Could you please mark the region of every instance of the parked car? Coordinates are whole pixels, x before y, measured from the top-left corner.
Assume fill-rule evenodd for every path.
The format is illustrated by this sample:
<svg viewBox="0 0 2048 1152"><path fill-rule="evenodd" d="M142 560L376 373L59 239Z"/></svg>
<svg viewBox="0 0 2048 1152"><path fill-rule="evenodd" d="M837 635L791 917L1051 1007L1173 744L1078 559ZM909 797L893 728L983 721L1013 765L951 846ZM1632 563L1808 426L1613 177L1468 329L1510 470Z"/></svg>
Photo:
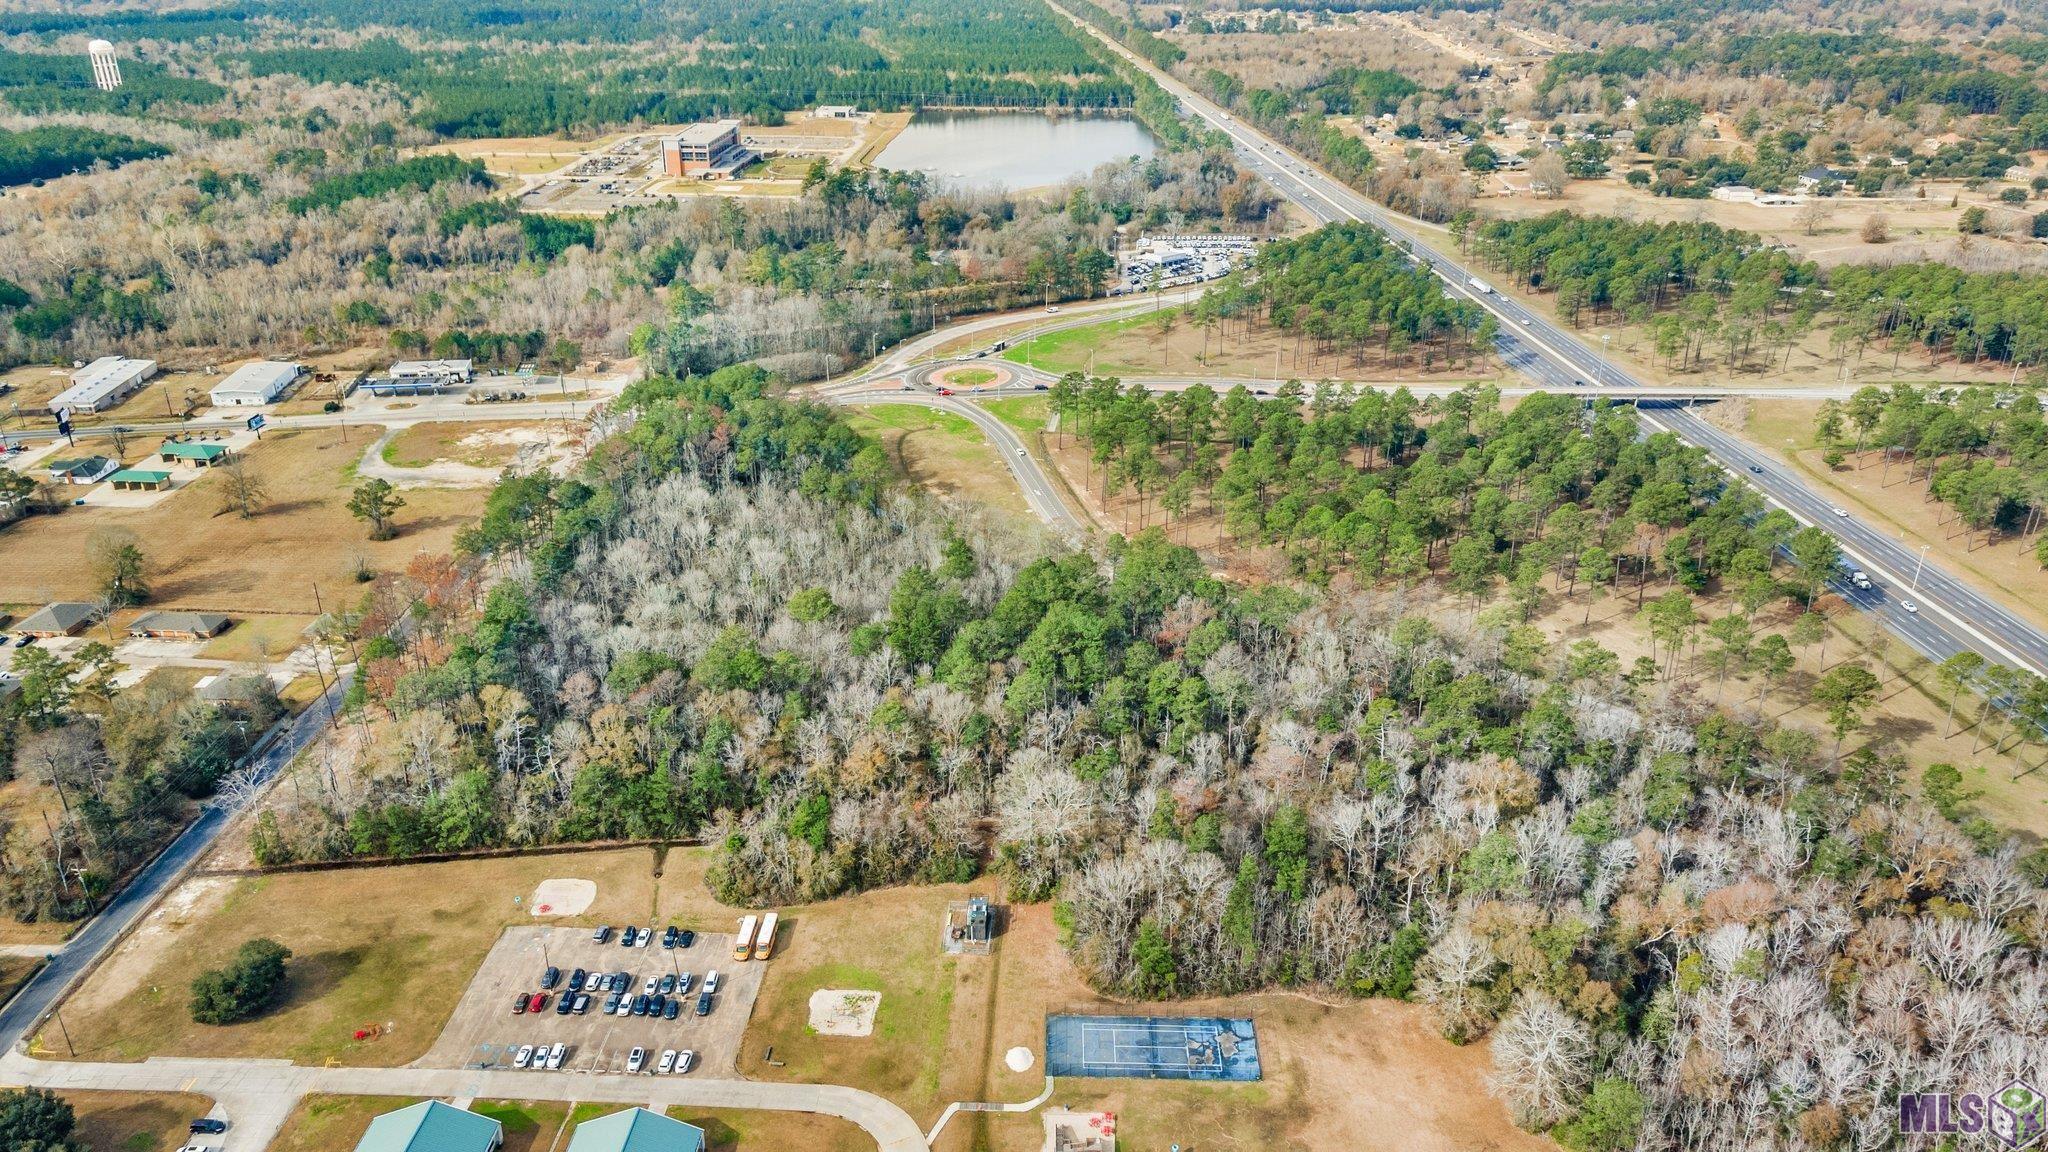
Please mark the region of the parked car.
<svg viewBox="0 0 2048 1152"><path fill-rule="evenodd" d="M564 992L557 999L555 1010L556 1015L568 1015L573 1009L575 998L575 994Z"/></svg>
<svg viewBox="0 0 2048 1152"><path fill-rule="evenodd" d="M673 1049L665 1049L659 1060L657 1070L659 1074L666 1075L671 1073L675 1066L678 1053Z"/></svg>
<svg viewBox="0 0 2048 1152"><path fill-rule="evenodd" d="M666 1005L668 1001L668 997L657 992L649 998L649 1016L660 1016L664 1014Z"/></svg>
<svg viewBox="0 0 2048 1152"><path fill-rule="evenodd" d="M554 966L550 966L545 969L540 985L543 990L553 990L560 982L562 973L559 968Z"/></svg>
<svg viewBox="0 0 2048 1152"><path fill-rule="evenodd" d="M514 1067L522 1069L527 1068L531 1062L534 1050L533 1045L523 1045L518 1049L514 1059Z"/></svg>
<svg viewBox="0 0 2048 1152"><path fill-rule="evenodd" d="M614 991L607 995L603 1008L603 1013L607 1015L615 1014L622 995L620 992Z"/></svg>
<svg viewBox="0 0 2048 1152"><path fill-rule="evenodd" d="M546 1061L546 1067L551 1070L560 1069L567 1053L567 1046L561 1042L556 1042L549 1051Z"/></svg>
<svg viewBox="0 0 2048 1152"><path fill-rule="evenodd" d="M662 939L662 946L666 949L676 948L680 930L675 925L669 925L664 931Z"/></svg>
<svg viewBox="0 0 2048 1152"><path fill-rule="evenodd" d="M530 994L523 992L515 993L515 1000L513 1010L513 1015L523 1015L528 1009Z"/></svg>
<svg viewBox="0 0 2048 1152"><path fill-rule="evenodd" d="M693 930L684 929L679 933L678 946L686 949L693 946L695 938L695 934Z"/></svg>
<svg viewBox="0 0 2048 1152"><path fill-rule="evenodd" d="M677 980L676 974L671 973L661 976L657 991L664 994L671 993L676 990Z"/></svg>
<svg viewBox="0 0 2048 1152"><path fill-rule="evenodd" d="M626 1070L630 1073L637 1073L641 1071L645 1063L645 1049L637 1046L630 1051Z"/></svg>
<svg viewBox="0 0 2048 1152"><path fill-rule="evenodd" d="M646 1016L650 1000L646 994L639 994L634 997L631 1008L631 1015L636 1016Z"/></svg>
<svg viewBox="0 0 2048 1152"><path fill-rule="evenodd" d="M672 997L667 1002L662 1014L664 1019L672 1021L679 1017L683 1002L681 997Z"/></svg>
<svg viewBox="0 0 2048 1152"><path fill-rule="evenodd" d="M189 1126L189 1131L194 1134L217 1134L224 1133L227 1129L227 1124L224 1120L208 1117L192 1121Z"/></svg>
<svg viewBox="0 0 2048 1152"><path fill-rule="evenodd" d="M578 1015L586 1014L593 997L588 993L580 993L575 996L573 1014Z"/></svg>
<svg viewBox="0 0 2048 1152"><path fill-rule="evenodd" d="M710 991L704 991L698 996L695 1009L695 1014L700 1017L709 1015L712 1009L713 995Z"/></svg>
<svg viewBox="0 0 2048 1152"><path fill-rule="evenodd" d="M607 925L601 926L594 930L592 939L594 943L603 944L608 942L613 931L611 927Z"/></svg>
<svg viewBox="0 0 2048 1152"><path fill-rule="evenodd" d="M570 973L568 989L573 992L581 992L584 988L589 975L583 968L576 968Z"/></svg>
<svg viewBox="0 0 2048 1152"><path fill-rule="evenodd" d="M630 948L634 946L637 929L629 925L624 928L621 933L620 946L624 948Z"/></svg>
<svg viewBox="0 0 2048 1152"><path fill-rule="evenodd" d="M690 991L695 979L692 973L684 971L678 977L675 991L679 994L686 994Z"/></svg>
<svg viewBox="0 0 2048 1152"><path fill-rule="evenodd" d="M536 992L531 995L528 1006L528 1012L539 1013L547 1004L548 994L544 992Z"/></svg>
<svg viewBox="0 0 2048 1152"><path fill-rule="evenodd" d="M680 1052L676 1063L675 1074L687 1074L694 1066L696 1062L696 1055L694 1050L685 1049Z"/></svg>
<svg viewBox="0 0 2048 1152"><path fill-rule="evenodd" d="M718 990L720 976L718 970L714 969L706 974L703 985L703 991L708 994L715 994Z"/></svg>

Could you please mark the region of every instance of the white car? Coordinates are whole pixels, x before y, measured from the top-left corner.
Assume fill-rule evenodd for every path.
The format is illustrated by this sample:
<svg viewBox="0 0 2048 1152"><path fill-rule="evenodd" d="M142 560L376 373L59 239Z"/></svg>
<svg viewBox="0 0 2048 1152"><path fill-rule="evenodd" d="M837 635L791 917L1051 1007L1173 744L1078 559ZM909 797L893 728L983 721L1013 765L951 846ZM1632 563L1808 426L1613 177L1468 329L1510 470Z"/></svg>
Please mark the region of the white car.
<svg viewBox="0 0 2048 1152"><path fill-rule="evenodd" d="M522 1045L515 1054L514 1067L522 1069L527 1068L532 1060L534 1050L532 1045Z"/></svg>
<svg viewBox="0 0 2048 1152"><path fill-rule="evenodd" d="M1056 314L1060 312L1059 306L1053 305L1045 307L1045 312L1048 314Z"/></svg>
<svg viewBox="0 0 2048 1152"><path fill-rule="evenodd" d="M679 974L677 981L676 994L680 996L689 993L694 980L693 973L685 971Z"/></svg>
<svg viewBox="0 0 2048 1152"><path fill-rule="evenodd" d="M1901 602L1901 608L1908 613L1917 614L1918 610L1918 605L1910 600Z"/></svg>
<svg viewBox="0 0 2048 1152"><path fill-rule="evenodd" d="M1840 507L1831 507L1831 511L1834 516L1847 518L1848 514L1846 510Z"/></svg>
<svg viewBox="0 0 2048 1152"><path fill-rule="evenodd" d="M546 1068L550 1070L560 1069L567 1054L567 1046L561 1042L555 1042L549 1051L546 1061Z"/></svg>
<svg viewBox="0 0 2048 1152"><path fill-rule="evenodd" d="M690 1072L696 1062L696 1055L694 1051L686 1049L680 1053L674 1070L676 1074L684 1074Z"/></svg>
<svg viewBox="0 0 2048 1152"><path fill-rule="evenodd" d="M636 1046L630 1050L626 1069L628 1073L637 1073L643 1070L646 1054L644 1048Z"/></svg>
<svg viewBox="0 0 2048 1152"><path fill-rule="evenodd" d="M702 992L714 994L718 991L719 973L715 969L708 972L704 979Z"/></svg>
<svg viewBox="0 0 2048 1152"><path fill-rule="evenodd" d="M658 977L651 976L646 979L643 989L644 994L651 996L655 994L658 990L660 981Z"/></svg>
<svg viewBox="0 0 2048 1152"><path fill-rule="evenodd" d="M633 996L628 992L621 995L620 1001L614 1015L621 1017L626 1017L631 1015Z"/></svg>
<svg viewBox="0 0 2048 1152"><path fill-rule="evenodd" d="M660 1058L657 1070L658 1074L667 1075L673 1071L677 1060L677 1051L673 1049L665 1049Z"/></svg>

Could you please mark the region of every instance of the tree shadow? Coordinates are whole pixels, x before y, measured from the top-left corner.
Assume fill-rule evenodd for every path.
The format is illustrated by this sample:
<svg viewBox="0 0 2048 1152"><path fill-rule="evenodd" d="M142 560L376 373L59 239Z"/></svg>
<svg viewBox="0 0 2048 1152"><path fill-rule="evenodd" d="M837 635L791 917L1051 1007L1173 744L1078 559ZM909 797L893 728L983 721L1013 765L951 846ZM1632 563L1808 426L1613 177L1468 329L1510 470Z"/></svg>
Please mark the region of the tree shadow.
<svg viewBox="0 0 2048 1152"><path fill-rule="evenodd" d="M316 1003L335 991L344 980L361 966L365 951L359 947L302 954L296 953L287 961L287 980L285 993L276 1010L288 1010Z"/></svg>

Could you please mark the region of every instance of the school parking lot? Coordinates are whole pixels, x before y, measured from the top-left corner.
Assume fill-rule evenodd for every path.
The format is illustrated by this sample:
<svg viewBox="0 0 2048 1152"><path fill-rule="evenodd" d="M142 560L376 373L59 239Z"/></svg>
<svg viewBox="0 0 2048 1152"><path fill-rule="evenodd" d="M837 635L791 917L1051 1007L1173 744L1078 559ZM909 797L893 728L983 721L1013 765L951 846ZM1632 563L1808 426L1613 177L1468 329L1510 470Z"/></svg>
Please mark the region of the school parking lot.
<svg viewBox="0 0 2048 1152"><path fill-rule="evenodd" d="M618 930L605 945L594 942L591 928L536 927L508 928L484 959L438 1041L420 1062L421 1066L510 1068L521 1045L566 1044L565 1071L625 1072L632 1047L647 1049L646 1071L652 1072L664 1049L695 1050L698 1062L691 1075L719 1077L733 1076L741 1038L769 961L732 961L732 933L699 934L691 948L663 949L658 931L646 946L622 947ZM558 1015L557 1000L578 966L593 974L629 972L633 994L641 994L649 977L690 975L691 985L676 1019L607 1015L601 1011L607 994L594 991L586 1014ZM539 992L542 974L549 965L561 968L562 980L539 1013L514 1013L515 995ZM695 1015L697 994L710 970L719 972L719 985L709 1016Z"/></svg>

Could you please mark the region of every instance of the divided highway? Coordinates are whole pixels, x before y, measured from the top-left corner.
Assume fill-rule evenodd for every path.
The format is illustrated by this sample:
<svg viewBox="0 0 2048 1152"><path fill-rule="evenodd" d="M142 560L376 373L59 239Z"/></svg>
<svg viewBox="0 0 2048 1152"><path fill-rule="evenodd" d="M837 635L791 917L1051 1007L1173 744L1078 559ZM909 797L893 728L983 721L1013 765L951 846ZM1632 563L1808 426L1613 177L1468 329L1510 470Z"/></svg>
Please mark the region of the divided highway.
<svg viewBox="0 0 2048 1152"><path fill-rule="evenodd" d="M1844 598L1876 614L1910 645L1935 661L1966 650L2048 677L2048 634L1967 585L1930 557L1850 515L1841 515L1781 465L1702 419L1679 402L1650 399L1655 393L1631 395L1642 384L1568 331L1514 299L1472 286L1472 272L1422 243L1403 222L1257 130L1240 121L1093 26L1049 0L1049 4L1177 98L1184 112L1229 137L1240 160L1290 201L1321 222L1360 221L1381 230L1444 280L1448 291L1478 304L1499 320L1498 352L1504 362L1546 389L1581 391L1613 389L1621 399L1636 400L1646 426L1671 432L1706 451L1797 518L1825 528L1840 541L1848 558L1871 576L1878 586L1867 593L1842 585Z"/></svg>

